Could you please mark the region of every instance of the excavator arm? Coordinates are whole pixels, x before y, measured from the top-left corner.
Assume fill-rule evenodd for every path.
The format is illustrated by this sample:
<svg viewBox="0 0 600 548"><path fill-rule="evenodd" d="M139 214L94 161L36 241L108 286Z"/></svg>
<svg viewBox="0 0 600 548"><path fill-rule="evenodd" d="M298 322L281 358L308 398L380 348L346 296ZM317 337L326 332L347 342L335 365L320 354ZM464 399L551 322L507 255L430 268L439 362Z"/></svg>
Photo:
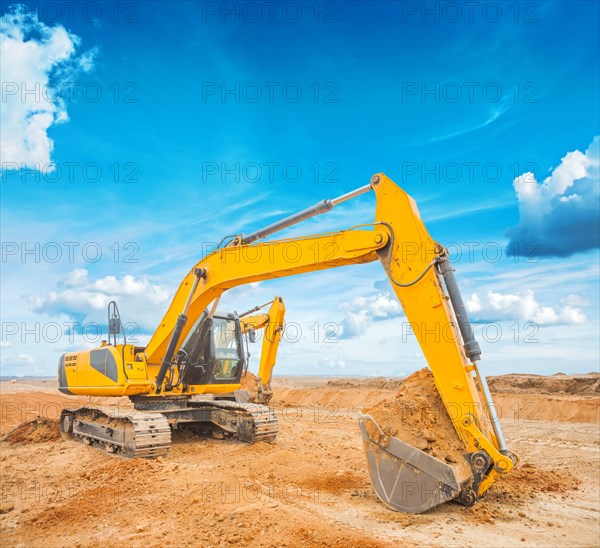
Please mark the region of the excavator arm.
<svg viewBox="0 0 600 548"><path fill-rule="evenodd" d="M251 330L257 331L261 329L265 330L262 346L257 380L258 384L258 393L256 397L256 402L266 404L271 400L273 394L271 386L272 371L275 365L279 345L284 327L285 307L282 297L275 297L267 313L252 316L248 315L257 311L266 306L266 304L255 308L248 312L240 315L240 320L243 334Z"/></svg>
<svg viewBox="0 0 600 548"><path fill-rule="evenodd" d="M361 417L361 423L373 483L380 498L390 507L406 511L421 511L455 497L465 504L472 504L499 478L514 466L517 458L507 450L485 378L479 372L477 364L480 354L444 247L434 241L425 228L414 200L382 173L372 176L371 184L333 200L328 200L249 235L238 235L195 265L182 282L163 320L144 350L143 358L156 377L154 388L156 395L162 392L165 372L171 367L173 355L195 319L213 302L213 309L224 291L240 285L342 266L380 261L413 329L433 375L436 386L457 432L465 447L465 457L472 471L468 478L460 477L447 465L410 446L394 444L382 445L370 436L366 427L369 417ZM263 238L314 215L326 212L336 205L371 190L375 191L376 210L374 223L327 234L259 242ZM397 486L421 482L417 493L408 494Z"/></svg>

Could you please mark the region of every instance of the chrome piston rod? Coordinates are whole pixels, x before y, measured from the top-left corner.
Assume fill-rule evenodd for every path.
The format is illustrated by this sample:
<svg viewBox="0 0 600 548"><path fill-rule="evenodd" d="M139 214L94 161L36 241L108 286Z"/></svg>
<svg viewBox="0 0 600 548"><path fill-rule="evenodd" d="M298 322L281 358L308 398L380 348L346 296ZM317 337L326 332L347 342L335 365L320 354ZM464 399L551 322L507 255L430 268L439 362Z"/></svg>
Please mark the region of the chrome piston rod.
<svg viewBox="0 0 600 548"><path fill-rule="evenodd" d="M480 384L491 421L493 430L499 445L500 453L507 454L507 448L500 423L492 398L486 378L479 370L477 363L481 357L481 350L479 345L475 338L473 330L467 315L467 311L455 278L453 269L447 257L442 257L438 262L439 272L443 277L463 340L465 353L467 357L471 361Z"/></svg>
<svg viewBox="0 0 600 548"><path fill-rule="evenodd" d="M334 206L363 194L371 190L371 185L369 184L333 199L322 200L313 206L280 220L250 234L242 236L242 244L248 244L294 225L302 221L320 214L330 211Z"/></svg>

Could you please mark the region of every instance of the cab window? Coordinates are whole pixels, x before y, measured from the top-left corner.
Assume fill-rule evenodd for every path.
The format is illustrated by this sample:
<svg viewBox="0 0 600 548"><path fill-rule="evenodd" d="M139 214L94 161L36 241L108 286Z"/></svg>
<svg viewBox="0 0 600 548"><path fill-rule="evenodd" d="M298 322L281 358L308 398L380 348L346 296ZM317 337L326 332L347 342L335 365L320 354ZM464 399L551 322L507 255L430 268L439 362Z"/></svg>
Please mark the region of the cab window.
<svg viewBox="0 0 600 548"><path fill-rule="evenodd" d="M213 377L216 381L221 380L231 380L237 378L241 364L239 342L237 337L236 322L228 319L214 317L213 332L215 355L215 364Z"/></svg>

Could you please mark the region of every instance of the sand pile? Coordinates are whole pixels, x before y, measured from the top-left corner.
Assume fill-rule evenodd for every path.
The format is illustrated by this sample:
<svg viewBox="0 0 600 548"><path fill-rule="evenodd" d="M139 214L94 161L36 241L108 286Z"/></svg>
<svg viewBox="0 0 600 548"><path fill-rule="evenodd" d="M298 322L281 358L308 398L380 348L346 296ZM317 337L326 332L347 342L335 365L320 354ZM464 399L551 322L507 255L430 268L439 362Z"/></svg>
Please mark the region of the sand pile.
<svg viewBox="0 0 600 548"><path fill-rule="evenodd" d="M338 388L365 388L386 389L395 390L399 389L405 379L390 379L382 377L374 377L376 378L346 379L334 379L327 382L327 387Z"/></svg>
<svg viewBox="0 0 600 548"><path fill-rule="evenodd" d="M507 475L494 485L493 490L494 498L500 500L520 500L532 497L540 493L554 493L561 494L579 489L581 481L567 470L561 470L543 469L531 463L524 463L511 470Z"/></svg>
<svg viewBox="0 0 600 548"><path fill-rule="evenodd" d="M249 402L255 402L258 396L258 377L248 370L242 376L240 383L241 383L241 390L247 390L249 393Z"/></svg>
<svg viewBox="0 0 600 548"><path fill-rule="evenodd" d="M456 432L435 386L432 373L427 367L406 378L402 383L399 391L393 398L387 399L370 408L364 409L363 413L371 415L377 422L387 436L393 436L447 463L464 463L465 449ZM386 443L379 433L370 431L369 434L380 443Z"/></svg>
<svg viewBox="0 0 600 548"><path fill-rule="evenodd" d="M241 389L247 390L252 394L258 393L258 379L256 375L249 371L246 371L241 378Z"/></svg>
<svg viewBox="0 0 600 548"><path fill-rule="evenodd" d="M488 381L491 391L498 393L508 393L531 392L542 394L548 394L581 395L598 396L600 393L600 374L596 373L591 373L584 375L566 375L559 373L551 376L547 376L524 374L512 374L489 378Z"/></svg>
<svg viewBox="0 0 600 548"><path fill-rule="evenodd" d="M5 441L11 444L25 444L38 443L50 441L54 441L60 439L60 425L58 420L52 419L45 419L39 418L24 423L9 431L2 437L2 441Z"/></svg>

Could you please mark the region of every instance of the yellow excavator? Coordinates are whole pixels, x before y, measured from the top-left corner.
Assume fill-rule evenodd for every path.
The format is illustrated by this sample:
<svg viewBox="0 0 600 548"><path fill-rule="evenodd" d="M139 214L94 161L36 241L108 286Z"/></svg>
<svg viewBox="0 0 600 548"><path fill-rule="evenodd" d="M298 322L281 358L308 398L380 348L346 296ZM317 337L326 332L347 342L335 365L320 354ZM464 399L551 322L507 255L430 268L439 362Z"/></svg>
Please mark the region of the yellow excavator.
<svg viewBox="0 0 600 548"><path fill-rule="evenodd" d="M268 403L273 395L271 384L272 372L276 362L277 352L284 328L285 306L282 297L276 297L272 301L256 307L244 313L239 316L243 334L247 333L250 342L256 342L256 331L263 329L264 333L260 362L258 372L256 394L251 394L252 401L264 404ZM249 315L265 307L271 304L268 312L253 316Z"/></svg>
<svg viewBox="0 0 600 548"><path fill-rule="evenodd" d="M59 363L59 389L66 393L102 396L128 396L134 404L134 412L117 414L89 408L62 411L61 430L65 435L125 456L155 457L166 453L170 442L170 427L187 425L220 437L232 436L243 442L272 441L278 432L275 412L266 405L235 400L245 359L242 320L235 314L217 315L217 307L224 292L240 285L331 268L380 261L409 321L423 332L444 335L418 338L440 395L464 449L464 472L394 437L377 435L379 428L373 416L359 415L359 425L364 443L371 480L377 495L390 509L419 513L451 499L468 506L474 504L500 477L510 471L518 460L507 448L485 377L479 372L480 348L475 339L446 249L431 238L422 221L415 201L383 173L373 175L369 184L334 199L328 199L252 233L227 236L215 250L200 260L183 279L163 319L145 347L115 343L121 324L116 304L109 313L109 333L114 334L114 343L98 349L64 354ZM261 241L269 236L372 190L376 197L375 221L335 232ZM265 367L263 383L270 392Z"/></svg>
<svg viewBox="0 0 600 548"><path fill-rule="evenodd" d="M271 378L284 325L285 305L281 296L273 300L243 313L213 314L212 319L203 314L178 351L177 358L167 372L164 392L177 394L159 401L147 400L140 392L140 384L150 385L144 365L132 357L139 348L128 344L116 302L110 301L108 308L109 337L100 348L64 354L59 361L59 390L65 394L102 396L129 395L136 410L146 411L160 409L161 415L145 412L124 414L123 410L89 407L62 410L61 431L64 437L95 446L107 452L129 457L157 457L167 454L171 441L171 427L191 430L218 438L233 437L245 442L272 441L277 434L277 418L265 405L251 405L246 402L267 403L272 398ZM256 332L265 329L255 393L240 388L243 376L247 372L249 359L248 342L256 343ZM271 304L268 312L251 315ZM197 395L180 397L179 391ZM119 334L125 342L118 343ZM187 383L194 383L188 390ZM202 383L203 391L197 388Z"/></svg>

